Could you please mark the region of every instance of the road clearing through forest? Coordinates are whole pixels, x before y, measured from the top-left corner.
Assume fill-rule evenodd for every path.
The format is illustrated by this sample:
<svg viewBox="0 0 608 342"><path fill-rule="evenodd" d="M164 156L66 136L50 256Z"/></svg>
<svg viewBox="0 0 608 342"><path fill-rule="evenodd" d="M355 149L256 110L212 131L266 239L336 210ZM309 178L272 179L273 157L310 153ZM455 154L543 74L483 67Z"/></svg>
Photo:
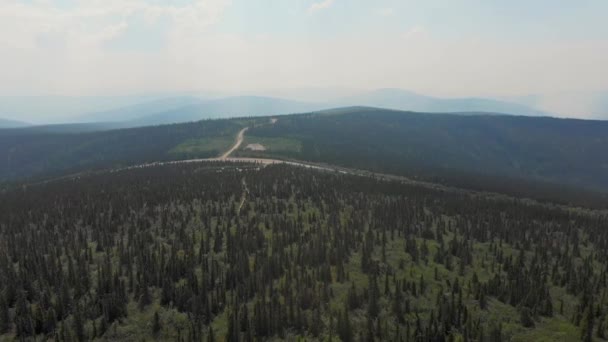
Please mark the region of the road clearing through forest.
<svg viewBox="0 0 608 342"><path fill-rule="evenodd" d="M231 148L218 158L220 160L225 160L235 151L239 148L243 141L245 132L249 129L249 127L245 127L239 131L236 138L235 143Z"/></svg>
<svg viewBox="0 0 608 342"><path fill-rule="evenodd" d="M468 189L424 181L417 180L403 176L381 173L359 169L348 168L339 166L291 160L285 160L266 158L230 157L241 145L244 139L245 132L250 128L247 127L240 130L236 137L235 143L230 149L220 156L215 158L204 158L184 160L155 162L102 171L88 172L82 172L28 184L22 185L25 187L46 184L57 181L69 179L78 179L92 173L94 174L104 172L112 173L136 169L159 166L168 165L210 162L250 163L264 167L277 164L289 165L299 167L326 172L332 172L341 174L372 178L383 181L392 181L419 186L430 189L449 192L464 193L476 196L503 200L508 199L514 199L514 197L504 194L493 192ZM547 204L540 201L528 198L519 199L531 204L540 204L560 207L564 209L570 209L566 206L561 204ZM240 213L250 189L245 188L237 209L239 214ZM271 119L270 124L277 123L277 119Z"/></svg>
<svg viewBox="0 0 608 342"><path fill-rule="evenodd" d="M360 169L355 169L332 165L292 160L286 160L267 158L235 157L230 157L233 153L239 149L244 140L245 134L250 127L245 127L238 132L233 146L219 157L211 158L204 158L169 161L161 161L142 164L102 171L112 173L124 171L158 166L210 162L252 163L264 167L270 165L280 164L306 168L314 170L367 177L371 177L379 180L394 181L422 186L429 188L438 189L446 191L454 191L472 193L485 193L482 192L464 189L423 181L415 180L407 177L374 172ZM86 173L78 173L31 184L28 185L44 184L64 179L75 178L86 175ZM270 124L275 124L278 119L271 119ZM238 211L243 206L244 200L239 206Z"/></svg>
<svg viewBox="0 0 608 342"><path fill-rule="evenodd" d="M280 164L301 167L315 170L370 177L387 180L395 180L409 183L430 186L434 188L447 188L447 187L437 184L414 180L406 177L387 174L383 174L359 169L353 169L339 166L300 161L268 158L236 157L230 157L233 153L239 149L243 142L246 133L249 127L245 127L239 131L235 139L234 145L219 157L211 158L204 158L169 161L162 161L142 164L116 169L110 170L110 172L118 172L128 170L167 165L172 165L209 162L251 163L264 167L270 165ZM271 119L270 124L275 124L278 119Z"/></svg>

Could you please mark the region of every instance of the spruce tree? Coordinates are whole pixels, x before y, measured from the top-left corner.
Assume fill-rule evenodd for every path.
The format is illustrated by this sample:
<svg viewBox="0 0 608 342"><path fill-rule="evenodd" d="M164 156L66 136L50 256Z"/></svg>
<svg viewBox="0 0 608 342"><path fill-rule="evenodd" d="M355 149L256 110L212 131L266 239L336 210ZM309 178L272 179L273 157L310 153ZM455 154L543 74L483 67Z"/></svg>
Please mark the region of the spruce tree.
<svg viewBox="0 0 608 342"><path fill-rule="evenodd" d="M152 329L154 335L157 335L160 331L162 327L161 326L160 318L157 310L154 315Z"/></svg>

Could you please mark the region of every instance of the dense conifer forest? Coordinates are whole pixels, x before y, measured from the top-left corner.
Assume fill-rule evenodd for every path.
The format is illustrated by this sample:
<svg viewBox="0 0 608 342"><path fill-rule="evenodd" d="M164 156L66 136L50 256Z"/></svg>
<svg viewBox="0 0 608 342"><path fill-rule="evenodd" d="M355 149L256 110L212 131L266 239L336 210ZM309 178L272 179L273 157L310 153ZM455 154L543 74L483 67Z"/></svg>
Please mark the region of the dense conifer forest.
<svg viewBox="0 0 608 342"><path fill-rule="evenodd" d="M377 108L356 107L339 109L305 115L284 116L274 125L266 125L253 128L248 132L249 138L257 137L264 139L290 139L300 143L300 149L275 148L263 154L332 164L393 174L421 177L450 184L504 192L511 186L500 186L501 181L505 179L552 183L597 191L608 192L608 121L600 121L482 114L476 113L460 114L434 114L396 111Z"/></svg>
<svg viewBox="0 0 608 342"><path fill-rule="evenodd" d="M282 165L261 167L253 164L200 163L152 167L85 176L7 190L0 197L0 340L39 340L72 341L105 340L247 341L279 340L368 341L601 341L607 339L608 289L608 216L606 212L567 207L462 191L453 191Z"/></svg>
<svg viewBox="0 0 608 342"><path fill-rule="evenodd" d="M232 142L237 132L247 120L207 120L192 123L90 132L84 131L62 132L27 130L0 130L0 183L34 177L43 178L99 169L105 169L142 163L179 159L215 157L223 151L225 147L209 145L207 140L216 139L226 139ZM197 149L181 149L186 145L200 145Z"/></svg>
<svg viewBox="0 0 608 342"><path fill-rule="evenodd" d="M41 129L0 129L0 187L8 182L37 180L90 171L117 168L151 162L216 157L229 149L240 129L248 127L246 141L235 155L296 160L332 165L402 176L469 189L507 193L516 197L530 197L580 205L608 208L608 130L608 123L601 121L493 115L481 113L439 114L407 112L365 107L351 107L306 114L213 120L170 125L99 131L73 131ZM264 151L246 150L249 144L262 144Z"/></svg>

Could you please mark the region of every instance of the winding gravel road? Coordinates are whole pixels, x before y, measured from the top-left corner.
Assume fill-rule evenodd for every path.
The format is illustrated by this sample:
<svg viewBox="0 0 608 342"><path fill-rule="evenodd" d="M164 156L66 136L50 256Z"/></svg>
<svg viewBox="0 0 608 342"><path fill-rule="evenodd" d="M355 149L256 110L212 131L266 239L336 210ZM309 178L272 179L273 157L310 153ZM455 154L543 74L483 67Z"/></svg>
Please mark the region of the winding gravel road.
<svg viewBox="0 0 608 342"><path fill-rule="evenodd" d="M413 179L403 176L394 175L375 172L359 169L355 169L332 165L314 163L301 161L284 160L265 158L230 157L241 145L244 139L245 133L250 127L247 127L240 130L236 138L235 143L230 149L220 156L215 158L206 158L161 162L156 162L103 171L112 173L127 170L157 166L217 161L241 163L251 163L259 165L263 167L268 165L277 164L282 164L306 168L316 170L334 172L342 174L370 177L380 180L387 181L397 181L403 183L411 184L437 190L470 194L492 198L507 199L515 198L504 194L485 191L479 191ZM76 179L87 174L85 173L78 173L64 176L35 183L26 184L29 186L44 184L65 179ZM524 199L530 203L542 203L532 199ZM239 210L243 206L245 197L243 197L239 206ZM557 206L565 209L569 209L569 207L557 204ZM271 119L270 124L276 123L278 119ZM244 196L249 190L245 189Z"/></svg>
<svg viewBox="0 0 608 342"><path fill-rule="evenodd" d="M235 144L227 151L221 156L217 159L221 160L225 160L228 159L231 154L239 148L243 141L245 132L250 128L246 127L239 131L236 138Z"/></svg>
<svg viewBox="0 0 608 342"><path fill-rule="evenodd" d="M307 168L322 171L327 171L345 174L364 176L387 180L394 180L421 185L429 187L445 189L453 189L453 188L427 182L414 180L406 177L380 173L331 165L314 163L301 161L285 160L266 158L230 157L233 153L239 149L243 142L246 133L249 127L245 127L238 132L233 146L219 157L182 160L172 161L160 161L114 169L107 171L111 173L157 166L220 161L224 162L247 163L251 163L263 166L278 164L282 164ZM63 179L72 178L77 178L84 174L73 174L28 185L34 185L47 183ZM278 119L272 119L269 124L275 124Z"/></svg>

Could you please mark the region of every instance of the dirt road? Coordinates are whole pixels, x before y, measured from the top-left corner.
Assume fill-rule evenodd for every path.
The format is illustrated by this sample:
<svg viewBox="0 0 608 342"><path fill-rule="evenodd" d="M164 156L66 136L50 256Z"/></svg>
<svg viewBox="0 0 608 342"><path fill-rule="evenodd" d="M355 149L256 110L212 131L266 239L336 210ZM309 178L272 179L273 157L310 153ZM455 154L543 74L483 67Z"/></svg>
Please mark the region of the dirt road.
<svg viewBox="0 0 608 342"><path fill-rule="evenodd" d="M278 164L284 164L322 171L337 172L337 173L372 177L389 180L394 180L428 186L435 188L446 188L446 186L413 180L405 177L371 172L367 171L331 165L291 160L283 160L268 158L229 157L241 146L244 139L245 134L249 127L246 127L239 131L236 137L234 145L227 151L219 157L213 158L204 158L184 160L168 161L162 161L143 164L110 170L111 173L134 169L166 165L183 164L218 161L244 163L251 163L263 166ZM53 179L57 180L65 178L77 177L80 175L71 175ZM272 119L271 124L276 123L276 119ZM40 183L47 183L54 180L48 180Z"/></svg>
<svg viewBox="0 0 608 342"><path fill-rule="evenodd" d="M507 195L497 193L482 191L478 191L412 179L407 177L389 174L380 173L359 169L355 169L333 165L291 160L284 160L265 158L230 157L231 154L239 148L243 141L245 133L248 129L248 127L239 131L234 144L231 148L220 157L170 161L161 161L108 170L97 172L108 172L112 173L135 169L166 165L182 164L217 161L256 164L264 167L269 165L282 164L306 168L315 170L367 177L372 177L379 180L390 181L397 181L403 183L416 185L437 190L487 196L494 198L506 199L513 198ZM65 179L76 179L88 174L85 172L46 180L41 182L29 184L30 186L48 183ZM243 195L238 207L239 212L243 205L249 190L245 187ZM531 203L540 203L533 200L526 199ZM271 124L276 123L276 119L272 119Z"/></svg>
<svg viewBox="0 0 608 342"><path fill-rule="evenodd" d="M225 160L235 151L239 148L243 141L245 132L249 129L248 128L247 126L246 128L244 128L240 131L239 132L236 138L235 144L227 151L221 156L217 159L221 160Z"/></svg>
<svg viewBox="0 0 608 342"><path fill-rule="evenodd" d="M229 157L237 150L238 150L244 140L244 135L250 127L246 127L239 131L235 139L235 143L232 147L219 157L213 158L203 158L184 160L157 162L142 164L109 171L114 172L125 170L165 165L195 163L209 161L222 161L229 162L252 163L262 165L264 166L276 164L284 164L325 171L331 171L346 174L358 174L363 173L359 170L354 170L337 166L317 164L303 161L292 161L267 158L232 157ZM278 119L272 119L270 123L275 124Z"/></svg>

